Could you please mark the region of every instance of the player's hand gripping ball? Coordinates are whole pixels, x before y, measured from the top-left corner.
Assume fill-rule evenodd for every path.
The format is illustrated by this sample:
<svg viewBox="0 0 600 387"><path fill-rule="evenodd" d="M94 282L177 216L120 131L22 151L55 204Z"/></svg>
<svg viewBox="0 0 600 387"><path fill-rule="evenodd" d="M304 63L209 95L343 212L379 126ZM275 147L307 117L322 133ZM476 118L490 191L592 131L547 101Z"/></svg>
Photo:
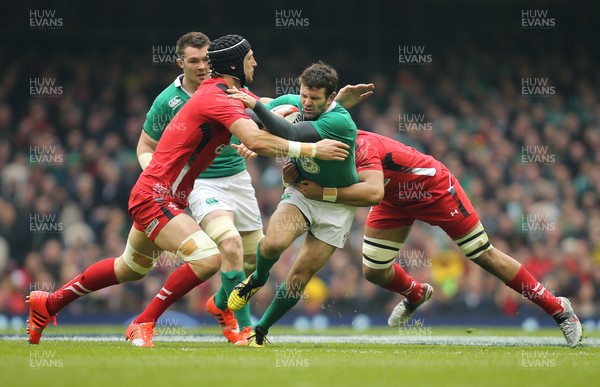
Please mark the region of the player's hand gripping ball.
<svg viewBox="0 0 600 387"><path fill-rule="evenodd" d="M293 124L303 120L302 119L302 115L297 107L293 105L289 104L284 104L272 108L270 111L281 116L289 122Z"/></svg>

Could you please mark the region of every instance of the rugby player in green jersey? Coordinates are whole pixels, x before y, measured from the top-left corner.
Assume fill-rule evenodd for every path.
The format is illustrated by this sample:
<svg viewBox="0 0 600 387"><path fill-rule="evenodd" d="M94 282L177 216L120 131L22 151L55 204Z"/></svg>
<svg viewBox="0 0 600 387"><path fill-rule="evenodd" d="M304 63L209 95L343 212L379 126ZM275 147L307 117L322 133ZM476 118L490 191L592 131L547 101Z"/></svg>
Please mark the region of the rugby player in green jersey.
<svg viewBox="0 0 600 387"><path fill-rule="evenodd" d="M273 301L260 320L256 323L248 341L248 346L263 347L269 328L301 299L305 286L312 277L327 261L336 249L344 247L356 208L342 204L334 204L336 188L354 184L358 181L354 156L352 152L346 160L338 162L325 162L310 158L294 158L302 179L317 181L327 188L323 197L326 201L316 201L305 198L294 186L288 186L277 209L270 219L265 238L260 242L256 253L257 257L257 270L242 283L235 287L228 300L230 310L238 310L246 306L249 300L267 281L270 269L296 238L307 233L296 259L284 283L278 288ZM265 105L243 93L232 90L231 98L242 100L247 107L253 110L267 129L273 134L297 141L334 139L347 144L354 150L357 133L357 128L348 111L335 101L338 78L335 69L319 61L309 67L300 75L300 95L284 95ZM283 104L292 104L299 108L305 120L292 124L270 112L269 108Z"/></svg>

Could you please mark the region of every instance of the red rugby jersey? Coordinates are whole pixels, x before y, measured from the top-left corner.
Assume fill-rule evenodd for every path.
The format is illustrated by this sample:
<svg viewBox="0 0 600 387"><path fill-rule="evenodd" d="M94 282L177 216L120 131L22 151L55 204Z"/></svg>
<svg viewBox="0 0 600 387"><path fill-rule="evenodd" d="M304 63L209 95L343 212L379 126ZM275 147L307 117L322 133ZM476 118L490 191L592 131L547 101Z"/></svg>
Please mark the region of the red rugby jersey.
<svg viewBox="0 0 600 387"><path fill-rule="evenodd" d="M249 119L242 102L227 97L226 91L228 87L222 78L213 78L204 81L194 94L175 116L165 129L157 146L150 163L140 176L136 184L141 189L154 192L158 196L169 198L184 207L188 206L187 198L198 175L210 165L216 156L225 150L229 144L231 135L228 128L238 119Z"/></svg>
<svg viewBox="0 0 600 387"><path fill-rule="evenodd" d="M368 170L378 170L383 171L385 188L384 201L389 202L423 202L422 198L415 194L434 186L439 180L441 172L445 169L442 164L431 156L422 153L413 148L391 138L369 132L358 130L356 156L357 172Z"/></svg>

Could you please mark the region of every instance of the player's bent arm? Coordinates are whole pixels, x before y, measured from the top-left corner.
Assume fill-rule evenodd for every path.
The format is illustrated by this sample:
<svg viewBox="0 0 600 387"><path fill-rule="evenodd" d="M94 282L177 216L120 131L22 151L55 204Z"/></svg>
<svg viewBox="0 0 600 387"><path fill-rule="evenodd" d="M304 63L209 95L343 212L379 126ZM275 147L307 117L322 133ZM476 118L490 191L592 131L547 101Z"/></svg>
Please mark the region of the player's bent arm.
<svg viewBox="0 0 600 387"><path fill-rule="evenodd" d="M289 141L266 132L259 129L257 125L251 119L243 118L239 118L230 125L229 130L247 147L251 150L259 154L271 157L281 156L298 157L308 157L326 160L343 161L349 154L349 146L341 142L335 140L327 139L322 140L317 143L309 143Z"/></svg>
<svg viewBox="0 0 600 387"><path fill-rule="evenodd" d="M358 207L367 207L377 205L383 200L384 192L384 176L382 171L378 170L368 170L359 172L358 173L359 182L347 187L337 188L325 188L314 182L309 180L303 181L298 184L298 188L305 197L315 200L325 200L337 203ZM335 195L325 190L337 190ZM333 199L331 196L335 196L334 201Z"/></svg>
<svg viewBox="0 0 600 387"><path fill-rule="evenodd" d="M142 131L137 146L136 153L142 170L144 170L150 162L153 154L158 142L152 138L143 130Z"/></svg>

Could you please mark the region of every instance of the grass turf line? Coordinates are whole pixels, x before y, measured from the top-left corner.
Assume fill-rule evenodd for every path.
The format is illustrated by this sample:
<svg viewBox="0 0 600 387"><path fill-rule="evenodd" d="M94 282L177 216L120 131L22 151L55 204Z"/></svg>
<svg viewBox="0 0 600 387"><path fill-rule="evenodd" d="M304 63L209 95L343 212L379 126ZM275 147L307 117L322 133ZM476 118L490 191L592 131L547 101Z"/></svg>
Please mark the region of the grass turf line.
<svg viewBox="0 0 600 387"><path fill-rule="evenodd" d="M20 341L0 342L0 371L3 386L43 385L48 386L98 386L115 385L140 386L235 385L248 377L252 378L252 385L321 386L390 385L490 386L505 385L550 386L556 385L569 386L587 385L600 376L600 348L524 347L481 347L414 345L342 344L308 344L276 345L262 349L237 347L224 343L161 343L160 348L146 349L132 347L130 343L47 342L39 346L32 346Z"/></svg>
<svg viewBox="0 0 600 387"><path fill-rule="evenodd" d="M0 373L2 386L42 385L47 386L103 386L116 384L130 386L179 385L234 385L251 376L253 385L317 386L394 385L487 386L510 385L543 386L587 385L600 376L600 348L533 347L496 347L448 345L330 344L298 343L290 344L276 343L264 349L240 348L224 343L161 342L155 349L134 348L127 342L72 342L67 341L47 341L38 346L30 346L25 340L13 341L0 340ZM506 336L561 336L559 329L542 329L535 332L527 332L512 328L480 328L432 327L431 335L450 335L464 338L487 335ZM48 328L44 335L107 334L124 335L125 326L60 326ZM301 334L354 335L361 333L347 328L333 328L324 332L310 331ZM219 328L206 326L199 329L187 329L186 334L195 335L219 334ZM397 336L397 329L387 328L374 328L362 333L371 335ZM270 335L299 333L289 328L275 327ZM597 331L587 335L598 338Z"/></svg>

